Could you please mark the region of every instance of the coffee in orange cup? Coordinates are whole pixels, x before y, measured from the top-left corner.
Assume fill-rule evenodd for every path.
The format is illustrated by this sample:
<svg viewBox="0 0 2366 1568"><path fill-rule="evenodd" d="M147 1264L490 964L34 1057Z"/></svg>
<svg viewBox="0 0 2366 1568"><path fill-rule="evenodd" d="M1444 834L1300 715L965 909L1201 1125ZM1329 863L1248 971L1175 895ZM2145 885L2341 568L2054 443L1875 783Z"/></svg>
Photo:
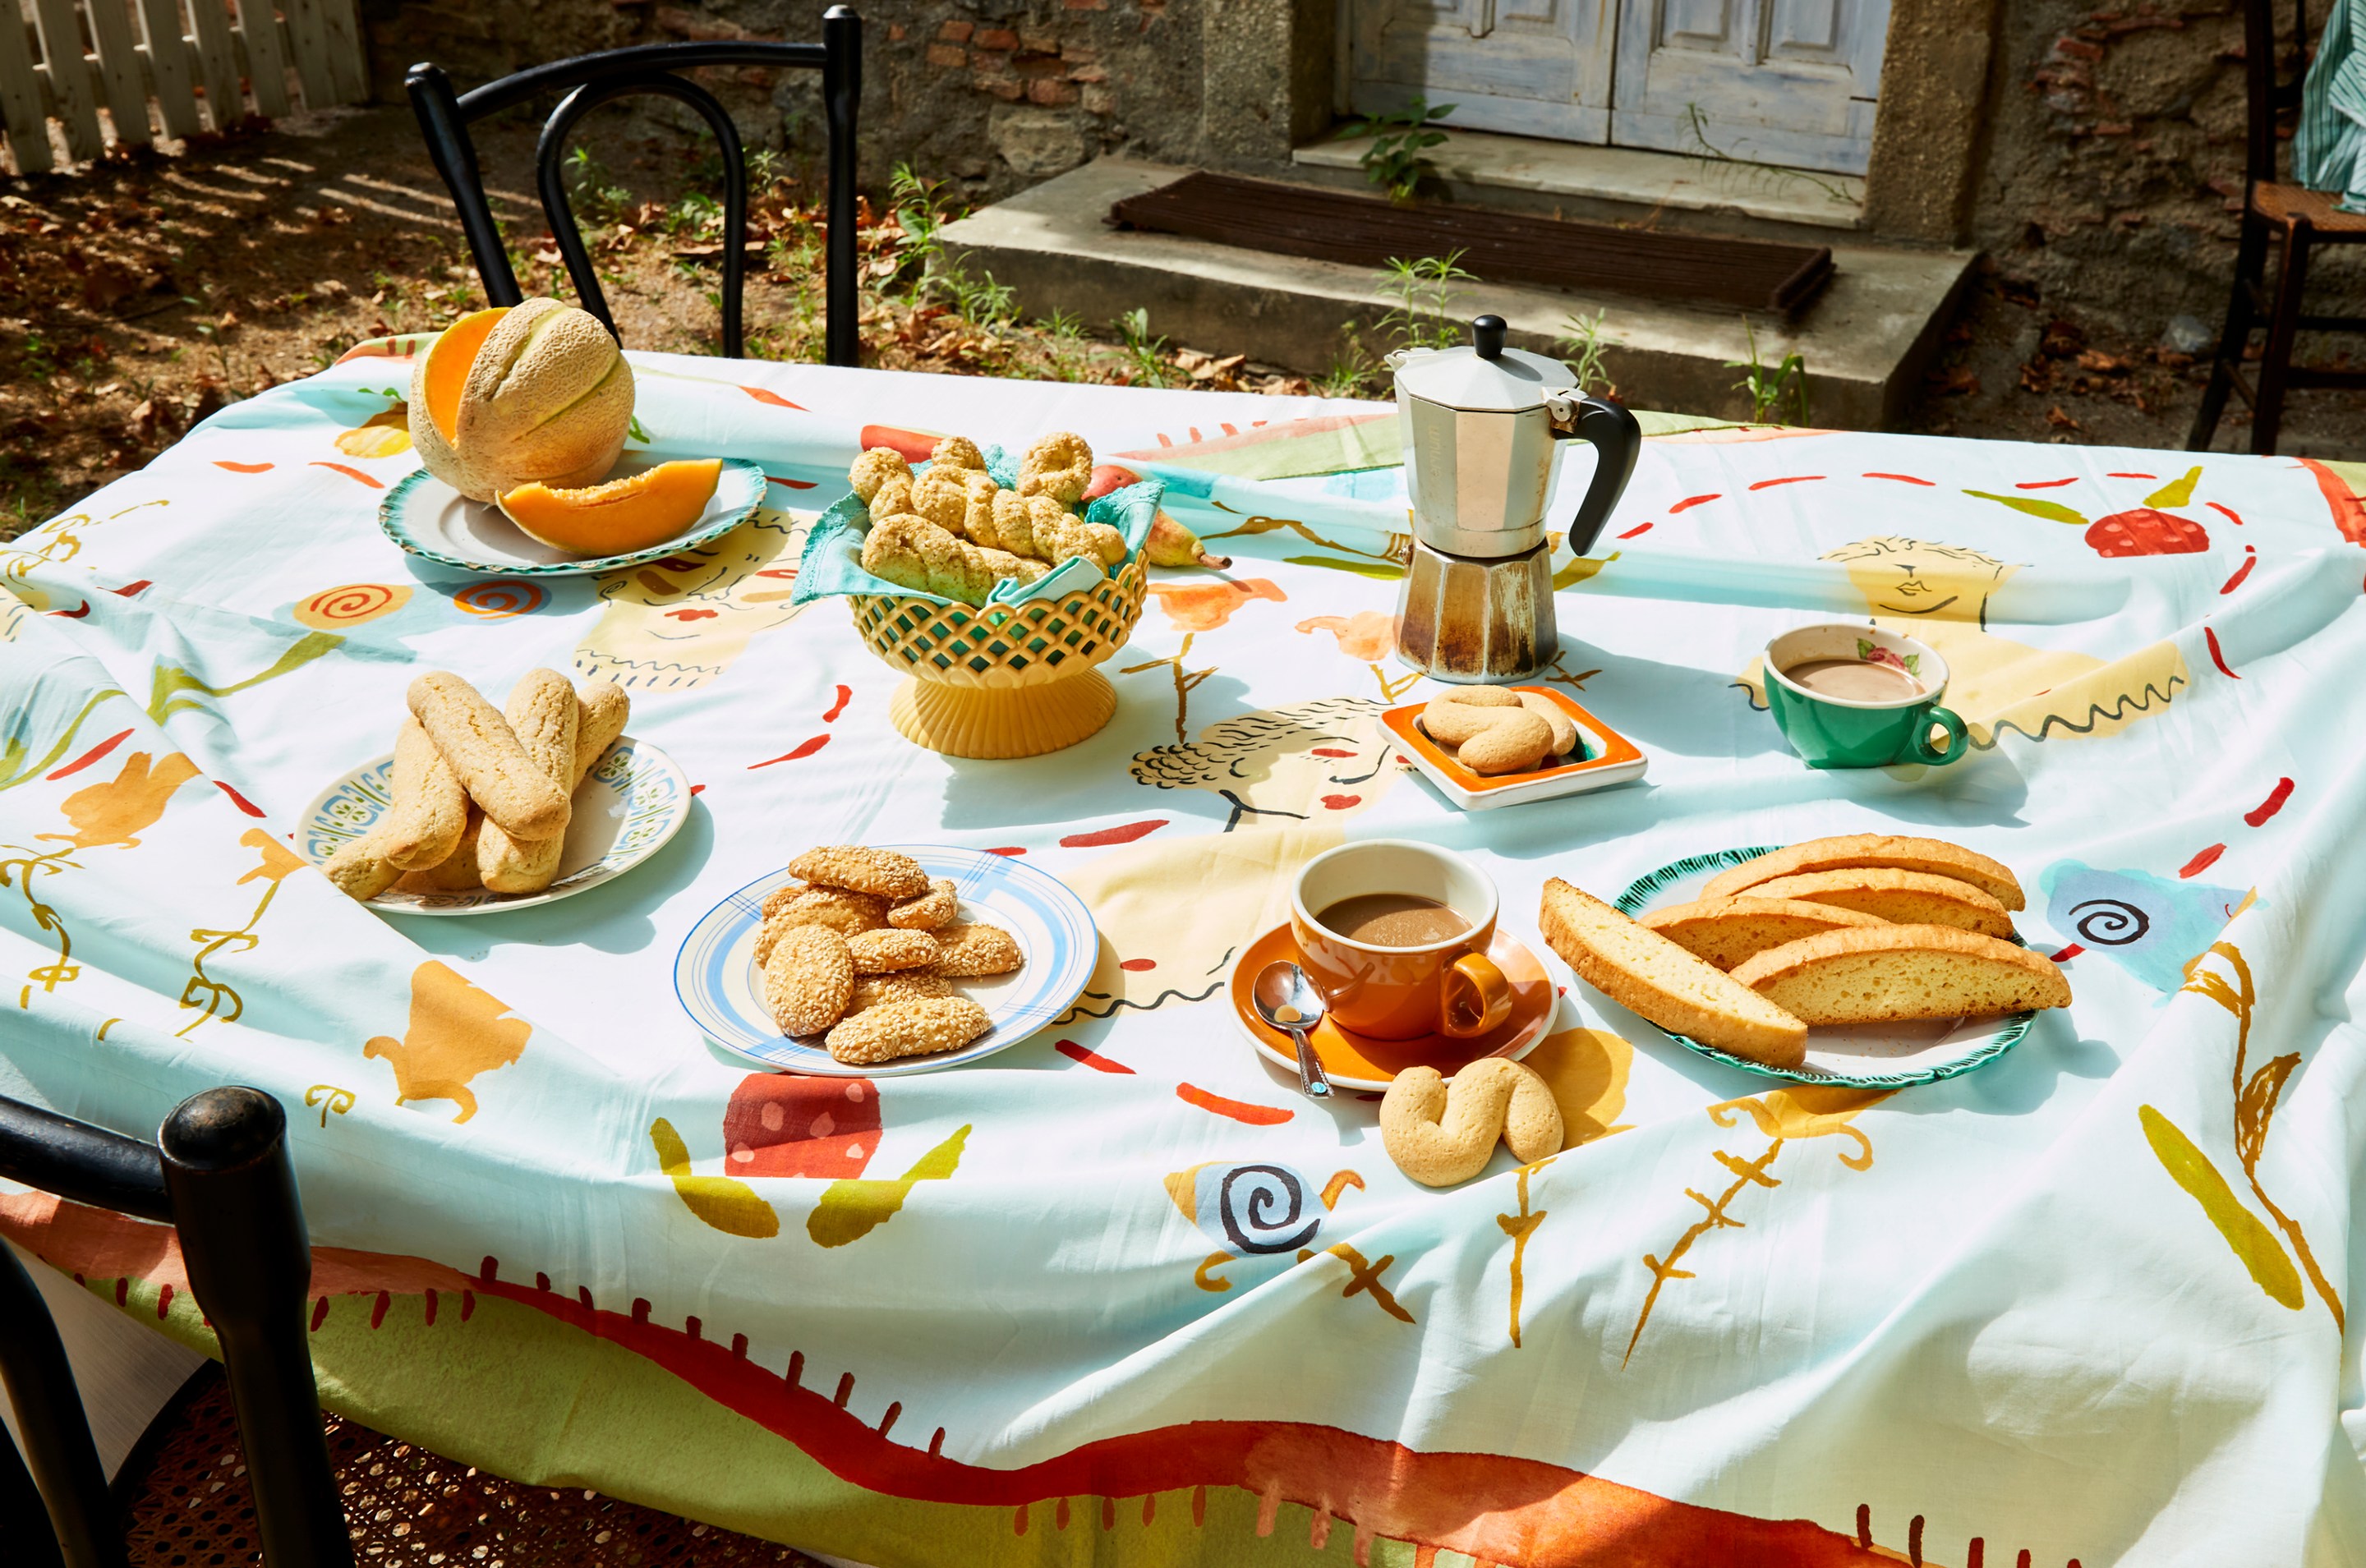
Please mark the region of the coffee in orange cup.
<svg viewBox="0 0 2366 1568"><path fill-rule="evenodd" d="M1405 1040L1440 1032L1457 1040L1476 1037L1502 1026L1514 1000L1509 981L1487 954L1498 917L1497 893L1489 878L1463 857L1414 840L1374 840L1343 845L1308 861L1292 886L1291 928L1302 967L1341 1029L1379 1039Z"/></svg>

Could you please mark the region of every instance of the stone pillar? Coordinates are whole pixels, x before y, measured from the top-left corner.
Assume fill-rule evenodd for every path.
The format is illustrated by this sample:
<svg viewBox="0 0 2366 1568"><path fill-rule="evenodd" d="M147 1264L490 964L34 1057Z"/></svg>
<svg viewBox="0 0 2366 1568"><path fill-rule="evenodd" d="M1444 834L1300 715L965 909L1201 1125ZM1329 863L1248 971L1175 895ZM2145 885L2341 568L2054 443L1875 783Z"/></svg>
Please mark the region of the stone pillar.
<svg viewBox="0 0 2366 1568"><path fill-rule="evenodd" d="M1201 138L1209 163L1219 167L1273 169L1287 165L1292 143L1318 133L1330 119L1335 0L1201 0L1202 108Z"/></svg>
<svg viewBox="0 0 2366 1568"><path fill-rule="evenodd" d="M1887 31L1866 187L1866 225L1878 235L1952 244L1960 238L1967 219L1999 16L1998 0L1894 0Z"/></svg>

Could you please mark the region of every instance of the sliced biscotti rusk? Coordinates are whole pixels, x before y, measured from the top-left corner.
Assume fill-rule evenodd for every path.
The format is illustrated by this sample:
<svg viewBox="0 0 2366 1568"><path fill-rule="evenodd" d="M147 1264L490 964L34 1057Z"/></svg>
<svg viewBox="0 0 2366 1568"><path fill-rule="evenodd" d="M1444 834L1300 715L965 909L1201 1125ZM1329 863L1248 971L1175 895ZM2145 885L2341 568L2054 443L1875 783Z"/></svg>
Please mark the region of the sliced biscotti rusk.
<svg viewBox="0 0 2366 1568"><path fill-rule="evenodd" d="M2000 901L1967 882L1949 876L1886 868L1845 868L1776 878L1751 887L1748 897L1806 901L1873 915L1891 923L1947 925L1998 938L2009 937L2013 931L2011 917Z"/></svg>
<svg viewBox="0 0 2366 1568"><path fill-rule="evenodd" d="M1752 895L1737 898L1687 903L1646 912L1638 922L1720 969L1729 970L1760 952L1829 930L1885 923L1880 917L1832 905Z"/></svg>
<svg viewBox="0 0 2366 1568"><path fill-rule="evenodd" d="M546 839L564 832L569 818L569 795L530 758L505 717L465 680L448 671L432 671L415 678L407 694L410 708L487 818L516 839Z"/></svg>
<svg viewBox="0 0 2366 1568"><path fill-rule="evenodd" d="M1539 923L1545 939L1579 976L1617 1002L1661 1027L1771 1066L1797 1066L1804 1058L1807 1029L1798 1020L1672 941L1560 879L1553 877L1544 886Z"/></svg>
<svg viewBox="0 0 2366 1568"><path fill-rule="evenodd" d="M1967 882L1998 900L2009 911L2025 908L2024 892L2011 870L1995 860L1955 844L1929 838L1874 835L1850 835L1810 840L1763 855L1716 876L1700 893L1703 899L1733 897L1776 878L1821 871L1857 868L1886 868L1943 875Z"/></svg>
<svg viewBox="0 0 2366 1568"><path fill-rule="evenodd" d="M1831 931L1763 952L1738 967L1730 977L1811 1024L1842 1024L2001 1015L2031 1009L2067 1006L2072 998L2068 982L2053 961L2011 942L1941 925L1887 925Z"/></svg>

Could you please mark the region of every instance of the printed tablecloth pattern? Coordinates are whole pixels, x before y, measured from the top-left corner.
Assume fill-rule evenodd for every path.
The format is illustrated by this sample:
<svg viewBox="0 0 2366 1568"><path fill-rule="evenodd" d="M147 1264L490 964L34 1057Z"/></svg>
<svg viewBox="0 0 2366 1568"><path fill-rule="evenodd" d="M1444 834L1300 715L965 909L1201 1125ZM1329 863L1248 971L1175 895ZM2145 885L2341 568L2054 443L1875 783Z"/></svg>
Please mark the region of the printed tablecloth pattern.
<svg viewBox="0 0 2366 1568"><path fill-rule="evenodd" d="M477 578L405 557L374 525L377 502L415 462L392 412L418 341L393 339L212 417L175 448L0 553L0 1091L139 1134L198 1089L247 1081L286 1102L316 1257L311 1339L326 1402L385 1429L524 1480L584 1485L870 1563L2284 1562L2366 1561L2353 1186L2361 1160L2366 668L2366 470L2328 463L1739 428L1659 429L1595 556L1561 568L1560 682L1651 753L1643 786L1464 817L1402 764L1376 716L1425 692L1388 655L1403 489L1393 458L1393 416L1370 405L953 379L638 355L641 421L660 448L754 457L775 480L767 510L717 544L601 579ZM1413 835L1478 857L1526 940L1549 874L1606 894L1689 853L1868 829L1949 835L2013 864L2032 892L2023 933L2072 977L2079 1000L1981 1073L1896 1094L1785 1087L1715 1066L1577 985L1537 1055L1572 1129L1563 1154L1436 1193L1406 1183L1381 1151L1369 1098L1313 1104L1248 1049L1220 998L1229 959L1282 913L1290 870L1344 837ZM1049 427L1082 431L1106 460L1167 478L1169 509L1236 559L1229 573L1161 571L1133 642L1110 661L1119 716L1084 746L1019 764L947 761L903 742L885 719L896 676L860 646L841 608L791 603L800 538L861 446L951 431L1019 446ZM1089 993L1066 1020L973 1069L878 1081L752 1076L703 1043L672 997L675 948L715 900L818 840L952 843L1026 857L1090 902L1105 945ZM498 694L535 663L616 679L698 791L691 825L635 874L557 905L468 921L387 920L342 898L292 852L296 815L329 778L387 748L413 674L449 667ZM1836 615L1907 629L1944 652L1975 748L1955 767L1814 773L1793 760L1758 700L1755 650L1785 626ZM209 1346L167 1231L0 1190L0 1231L186 1343Z"/></svg>

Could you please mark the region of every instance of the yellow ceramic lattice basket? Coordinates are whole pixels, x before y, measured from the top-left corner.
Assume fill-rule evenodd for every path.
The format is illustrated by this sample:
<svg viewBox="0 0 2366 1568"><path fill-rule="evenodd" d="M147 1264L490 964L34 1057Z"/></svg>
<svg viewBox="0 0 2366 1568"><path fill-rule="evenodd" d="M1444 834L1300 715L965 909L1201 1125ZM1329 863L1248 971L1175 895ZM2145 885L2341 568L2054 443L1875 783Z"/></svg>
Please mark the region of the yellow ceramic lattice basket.
<svg viewBox="0 0 2366 1568"><path fill-rule="evenodd" d="M907 676L892 701L891 716L901 733L918 745L947 754L981 759L1012 759L1042 754L1076 744L1104 728L1116 708L1116 690L1096 668L1124 644L1140 615L1146 592L1146 576L1139 558L1088 588L1059 599L979 607L904 596L850 594L855 626L873 652Z"/></svg>

